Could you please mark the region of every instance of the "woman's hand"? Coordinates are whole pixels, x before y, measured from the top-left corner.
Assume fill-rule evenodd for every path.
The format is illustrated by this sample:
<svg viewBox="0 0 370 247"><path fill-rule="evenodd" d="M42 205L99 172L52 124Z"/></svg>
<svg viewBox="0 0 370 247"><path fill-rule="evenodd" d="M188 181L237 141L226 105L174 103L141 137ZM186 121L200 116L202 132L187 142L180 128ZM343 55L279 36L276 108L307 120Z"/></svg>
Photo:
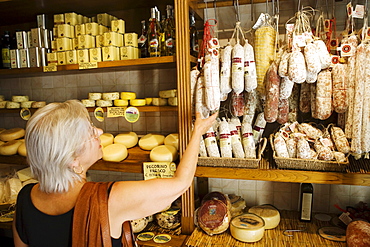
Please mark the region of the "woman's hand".
<svg viewBox="0 0 370 247"><path fill-rule="evenodd" d="M202 135L206 133L212 126L218 115L218 112L215 113L207 118L202 119L201 116L202 115L198 112L196 112L196 119L194 123L194 126L193 133L196 134Z"/></svg>

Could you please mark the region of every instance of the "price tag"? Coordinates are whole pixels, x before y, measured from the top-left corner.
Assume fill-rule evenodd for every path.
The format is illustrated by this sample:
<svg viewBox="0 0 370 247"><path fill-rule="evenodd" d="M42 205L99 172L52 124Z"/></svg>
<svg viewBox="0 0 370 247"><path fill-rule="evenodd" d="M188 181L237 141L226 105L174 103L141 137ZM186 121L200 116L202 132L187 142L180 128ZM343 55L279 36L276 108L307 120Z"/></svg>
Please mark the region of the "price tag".
<svg viewBox="0 0 370 247"><path fill-rule="evenodd" d="M294 35L293 38L293 46L304 47L306 46L306 40L304 35Z"/></svg>
<svg viewBox="0 0 370 247"><path fill-rule="evenodd" d="M355 9L352 15L353 15L354 19L355 18L363 19L364 17L365 10L364 5L356 5Z"/></svg>
<svg viewBox="0 0 370 247"><path fill-rule="evenodd" d="M146 180L157 178L169 178L173 177L176 170L176 166L174 162L144 162L143 164L144 178Z"/></svg>
<svg viewBox="0 0 370 247"><path fill-rule="evenodd" d="M140 115L139 110L135 107L127 107L125 111L124 116L127 121L131 123L135 123L139 119Z"/></svg>
<svg viewBox="0 0 370 247"><path fill-rule="evenodd" d="M104 120L104 111L101 107L97 107L94 111L94 115L95 117L99 122L103 122Z"/></svg>
<svg viewBox="0 0 370 247"><path fill-rule="evenodd" d="M349 56L353 56L355 53L355 49L353 49L353 47L349 44L344 44L337 49L339 49L341 53L341 57Z"/></svg>
<svg viewBox="0 0 370 247"><path fill-rule="evenodd" d="M46 66L43 66L43 72L53 72L57 71L57 65L50 65Z"/></svg>
<svg viewBox="0 0 370 247"><path fill-rule="evenodd" d="M31 113L29 109L27 108L22 108L20 112L20 115L23 120L29 120L30 116L31 118Z"/></svg>
<svg viewBox="0 0 370 247"><path fill-rule="evenodd" d="M107 107L107 116L108 118L113 117L124 117L125 115L125 111L127 107Z"/></svg>
<svg viewBox="0 0 370 247"><path fill-rule="evenodd" d="M79 63L79 69L89 69L98 68L98 63L96 62L85 62L83 63Z"/></svg>

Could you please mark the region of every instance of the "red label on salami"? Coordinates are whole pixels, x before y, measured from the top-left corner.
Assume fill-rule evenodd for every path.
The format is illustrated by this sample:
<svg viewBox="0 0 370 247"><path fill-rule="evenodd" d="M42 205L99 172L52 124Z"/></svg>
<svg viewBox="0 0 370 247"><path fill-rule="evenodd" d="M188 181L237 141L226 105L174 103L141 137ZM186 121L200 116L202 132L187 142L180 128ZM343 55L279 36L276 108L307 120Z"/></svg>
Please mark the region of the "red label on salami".
<svg viewBox="0 0 370 247"><path fill-rule="evenodd" d="M220 134L220 139L226 139L230 137L230 134L226 133L227 134Z"/></svg>
<svg viewBox="0 0 370 247"><path fill-rule="evenodd" d="M232 61L232 63L241 63L242 62L242 58L238 57L234 57Z"/></svg>
<svg viewBox="0 0 370 247"><path fill-rule="evenodd" d="M215 132L209 132L203 135L204 139L208 138L209 137L215 137L216 136Z"/></svg>
<svg viewBox="0 0 370 247"><path fill-rule="evenodd" d="M229 134L234 135L238 135L238 131L237 130L233 130L229 132L231 133Z"/></svg>
<svg viewBox="0 0 370 247"><path fill-rule="evenodd" d="M222 202L218 200L211 200L204 202L204 203L200 208L198 214L198 219L201 224L206 227L210 229L214 229L222 225L222 224L224 220L227 215L227 209L226 205Z"/></svg>
<svg viewBox="0 0 370 247"><path fill-rule="evenodd" d="M246 137L253 136L253 133L245 133L241 136Z"/></svg>

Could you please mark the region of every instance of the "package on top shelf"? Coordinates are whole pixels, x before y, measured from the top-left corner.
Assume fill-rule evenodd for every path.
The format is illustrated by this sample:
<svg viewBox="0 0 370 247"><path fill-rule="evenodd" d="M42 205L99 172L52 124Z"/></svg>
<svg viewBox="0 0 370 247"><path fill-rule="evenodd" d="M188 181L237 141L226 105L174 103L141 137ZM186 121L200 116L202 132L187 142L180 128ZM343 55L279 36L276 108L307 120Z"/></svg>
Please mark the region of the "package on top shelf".
<svg viewBox="0 0 370 247"><path fill-rule="evenodd" d="M58 65L58 60L57 53L55 52L50 52L52 53L47 53L47 59L48 65Z"/></svg>
<svg viewBox="0 0 370 247"><path fill-rule="evenodd" d="M97 14L96 18L98 23L107 27L111 27L111 21L113 20L117 20L118 18L109 14L105 13L99 13L101 14Z"/></svg>
<svg viewBox="0 0 370 247"><path fill-rule="evenodd" d="M48 19L46 14L39 14L41 15L37 15L37 27L43 29L47 29L48 25L47 27L48 22L47 24L47 19Z"/></svg>
<svg viewBox="0 0 370 247"><path fill-rule="evenodd" d="M74 26L72 26L68 24L58 24L60 25L56 25L57 31L57 37L60 38L64 37L69 38L74 38Z"/></svg>
<svg viewBox="0 0 370 247"><path fill-rule="evenodd" d="M19 50L20 56L21 68L26 68L30 67L29 53L28 49L21 49Z"/></svg>
<svg viewBox="0 0 370 247"><path fill-rule="evenodd" d="M102 47L102 53L103 61L114 61L119 60L119 48L115 46L104 46L106 47Z"/></svg>
<svg viewBox="0 0 370 247"><path fill-rule="evenodd" d="M67 51L65 52L66 56L66 64L76 64L78 63L77 56L77 51L75 50L69 50L71 51Z"/></svg>
<svg viewBox="0 0 370 247"><path fill-rule="evenodd" d="M54 20L54 25L64 24L65 22L64 14L54 14L53 18Z"/></svg>
<svg viewBox="0 0 370 247"><path fill-rule="evenodd" d="M104 45L104 35L98 35L96 36L95 37L96 43L96 47L103 47Z"/></svg>
<svg viewBox="0 0 370 247"><path fill-rule="evenodd" d="M125 33L125 21L121 19L117 19L119 20L112 20L111 23L111 29L113 32L117 32L123 34Z"/></svg>
<svg viewBox="0 0 370 247"><path fill-rule="evenodd" d="M95 36L99 34L99 24L95 22L90 22L92 23L86 23L85 26L86 34L92 35Z"/></svg>
<svg viewBox="0 0 370 247"><path fill-rule="evenodd" d="M14 49L10 50L10 56L11 64L11 68L21 68L20 60L20 56L19 51L18 49Z"/></svg>
<svg viewBox="0 0 370 247"><path fill-rule="evenodd" d="M62 38L58 38L56 39L57 45L57 51L67 51L72 49L72 40L73 39L64 37Z"/></svg>
<svg viewBox="0 0 370 247"><path fill-rule="evenodd" d="M123 35L119 33L115 32L105 32L104 35L104 46L115 46L119 47L123 46Z"/></svg>
<svg viewBox="0 0 370 247"><path fill-rule="evenodd" d="M66 52L64 51L60 51L62 52L57 52L57 55L58 65L66 65Z"/></svg>
<svg viewBox="0 0 370 247"><path fill-rule="evenodd" d="M65 24L69 24L73 26L77 24L78 24L78 20L77 13L73 12L69 12L71 13L64 13L64 16Z"/></svg>
<svg viewBox="0 0 370 247"><path fill-rule="evenodd" d="M137 48L130 46L124 46L119 48L120 50L120 59L122 60L131 59L135 59L139 58L138 55L138 48Z"/></svg>
<svg viewBox="0 0 370 247"><path fill-rule="evenodd" d="M28 47L28 41L27 32L25 31L17 31L16 34L17 49L29 48Z"/></svg>
<svg viewBox="0 0 370 247"><path fill-rule="evenodd" d="M98 48L90 48L89 51L89 56L90 62L101 62L102 60L102 52L101 47L96 47Z"/></svg>
<svg viewBox="0 0 370 247"><path fill-rule="evenodd" d="M91 35L85 34L83 35L81 35L77 36L78 48L78 49L95 48L95 37Z"/></svg>
<svg viewBox="0 0 370 247"><path fill-rule="evenodd" d="M87 34L86 33L85 24L78 24L74 26L75 30L75 34L76 36L81 35Z"/></svg>
<svg viewBox="0 0 370 247"><path fill-rule="evenodd" d="M138 46L138 34L136 33L125 33L124 36L124 46L132 46L137 48Z"/></svg>
<svg viewBox="0 0 370 247"><path fill-rule="evenodd" d="M77 59L78 63L90 62L89 61L89 50L87 49L79 49L81 50L77 50Z"/></svg>

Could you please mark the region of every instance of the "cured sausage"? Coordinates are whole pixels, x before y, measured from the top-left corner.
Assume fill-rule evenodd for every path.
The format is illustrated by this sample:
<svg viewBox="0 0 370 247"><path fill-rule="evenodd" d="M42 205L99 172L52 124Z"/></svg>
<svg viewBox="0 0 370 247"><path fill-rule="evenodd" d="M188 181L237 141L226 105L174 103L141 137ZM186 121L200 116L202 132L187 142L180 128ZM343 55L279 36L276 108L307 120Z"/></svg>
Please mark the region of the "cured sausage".
<svg viewBox="0 0 370 247"><path fill-rule="evenodd" d="M332 78L331 73L329 69L326 69L321 71L318 75L318 77L316 85L316 110L317 118L321 120L325 120L325 119L329 118L332 112Z"/></svg>
<svg viewBox="0 0 370 247"><path fill-rule="evenodd" d="M294 84L292 91L292 93L288 99L289 103L289 113L288 117L290 122L294 122L297 121L298 116L299 100L299 86L298 84Z"/></svg>
<svg viewBox="0 0 370 247"><path fill-rule="evenodd" d="M346 70L347 65L338 63L333 66L332 70L333 94L333 105L334 111L338 113L342 113L346 112L347 108L347 84L346 86L347 80L346 78L347 74L347 68Z"/></svg>
<svg viewBox="0 0 370 247"><path fill-rule="evenodd" d="M191 92L191 96L192 112L194 115L195 111L195 105L196 99L195 101L196 89L196 85L198 77L200 73L200 71L195 67L191 70L190 74Z"/></svg>
<svg viewBox="0 0 370 247"><path fill-rule="evenodd" d="M265 120L270 123L274 122L277 120L278 114L279 98L280 78L277 72L277 63L273 62L270 66L266 74L266 99L264 111L265 116Z"/></svg>
<svg viewBox="0 0 370 247"><path fill-rule="evenodd" d="M231 96L232 104L232 111L234 116L243 116L244 112L244 105L245 101L244 99L244 95L243 93L237 94L234 92L232 92L232 98Z"/></svg>
<svg viewBox="0 0 370 247"><path fill-rule="evenodd" d="M277 132L275 135L274 142L273 140L274 147L277 157L289 158L289 155L287 147L285 140L280 132Z"/></svg>
<svg viewBox="0 0 370 247"><path fill-rule="evenodd" d="M295 48L292 52L292 53L289 59L288 75L290 80L296 83L302 83L306 80L307 74L305 60L303 53L297 48Z"/></svg>
<svg viewBox="0 0 370 247"><path fill-rule="evenodd" d="M318 53L318 50L315 44L313 43L309 43L305 46L304 51L304 55L306 63L307 72L310 73L315 74L317 75L321 70L321 62L320 57ZM306 81L309 82L315 82L313 81Z"/></svg>
<svg viewBox="0 0 370 247"><path fill-rule="evenodd" d="M284 99L288 99L292 92L294 84L293 80L292 82L288 77L281 77L280 90L280 95L279 93L280 98Z"/></svg>
<svg viewBox="0 0 370 247"><path fill-rule="evenodd" d="M231 135L228 122L227 122L225 118L223 118L219 126L219 142L221 154L221 158L222 157L232 158L232 152L231 139Z"/></svg>
<svg viewBox="0 0 370 247"><path fill-rule="evenodd" d="M244 48L244 81L245 85L244 87L245 91L249 92L257 88L257 80L256 67L254 55L254 51L252 45L251 46L246 38L243 48Z"/></svg>
<svg viewBox="0 0 370 247"><path fill-rule="evenodd" d="M227 94L231 92L232 91L231 82L231 58L232 46L228 43L222 50L221 48L220 59L221 64L220 73L220 90L221 94Z"/></svg>
<svg viewBox="0 0 370 247"><path fill-rule="evenodd" d="M244 158L245 156L245 155L241 141L241 138L239 134L236 126L234 122L230 120L228 123L229 123L229 127L231 136L231 143L233 156L236 158Z"/></svg>
<svg viewBox="0 0 370 247"><path fill-rule="evenodd" d="M310 112L311 108L310 103L311 98L310 89L310 84L309 84L305 82L301 84L300 95L299 108L301 112L306 113Z"/></svg>
<svg viewBox="0 0 370 247"><path fill-rule="evenodd" d="M205 98L205 103L208 109L213 112L218 110L220 106L220 96L219 73L219 64L218 53L216 49L212 54L213 55L206 55L206 61L203 67L204 74L205 92L204 96Z"/></svg>
<svg viewBox="0 0 370 247"><path fill-rule="evenodd" d="M321 69L328 69L331 64L331 56L323 40L318 39L314 41L314 45L316 46L317 53L320 59L321 67Z"/></svg>
<svg viewBox="0 0 370 247"><path fill-rule="evenodd" d="M258 114L255 122L253 126L253 136L255 144L259 143L259 142L261 139L266 126L266 121L264 115L264 113L263 112Z"/></svg>
<svg viewBox="0 0 370 247"><path fill-rule="evenodd" d="M281 56L279 63L278 69L278 73L280 77L288 77L288 66L289 58L291 54L291 53L286 50L285 50Z"/></svg>
<svg viewBox="0 0 370 247"><path fill-rule="evenodd" d="M249 123L245 122L243 122L242 125L242 143L245 155L245 158L256 158L256 149L254 140L253 136L252 127Z"/></svg>
<svg viewBox="0 0 370 247"><path fill-rule="evenodd" d="M214 130L212 126L204 135L204 140L207 152L209 157L220 157L220 154L217 143L215 131Z"/></svg>
<svg viewBox="0 0 370 247"><path fill-rule="evenodd" d="M289 118L289 101L288 99L284 99L280 98L279 101L278 114L277 121L279 124L283 124L287 122L288 122Z"/></svg>
<svg viewBox="0 0 370 247"><path fill-rule="evenodd" d="M232 83L231 83L233 91L237 94L243 93L244 89L244 48L238 43L236 44L235 44L232 50Z"/></svg>
<svg viewBox="0 0 370 247"><path fill-rule="evenodd" d="M204 97L205 86L204 85L204 77L202 73L198 77L195 90L195 110L200 113L202 118L204 118L208 117L209 113L209 109L206 107Z"/></svg>

